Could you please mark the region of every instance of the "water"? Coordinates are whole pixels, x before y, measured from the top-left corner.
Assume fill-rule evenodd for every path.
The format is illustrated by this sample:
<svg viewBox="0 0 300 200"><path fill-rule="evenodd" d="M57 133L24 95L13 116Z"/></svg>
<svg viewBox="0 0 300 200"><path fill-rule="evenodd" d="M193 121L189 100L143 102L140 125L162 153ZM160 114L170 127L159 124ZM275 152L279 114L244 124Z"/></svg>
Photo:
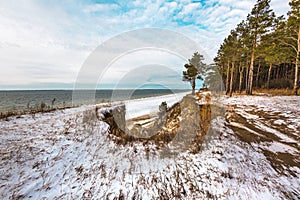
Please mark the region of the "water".
<svg viewBox="0 0 300 200"><path fill-rule="evenodd" d="M52 106L52 102L55 98L54 107L64 107L72 105L72 90L23 90L21 91L0 91L0 112L4 113L10 111L24 111L32 109L38 107L43 102L48 106ZM175 93L183 92L188 90L180 90L158 89L138 89L133 92L132 95L128 96L131 92L131 90L117 90L119 91L111 90L97 90L95 94L95 99L97 103L102 102L108 101L112 99L115 100L121 100L134 99L154 96L158 96ZM113 97L113 93L118 94L117 97Z"/></svg>

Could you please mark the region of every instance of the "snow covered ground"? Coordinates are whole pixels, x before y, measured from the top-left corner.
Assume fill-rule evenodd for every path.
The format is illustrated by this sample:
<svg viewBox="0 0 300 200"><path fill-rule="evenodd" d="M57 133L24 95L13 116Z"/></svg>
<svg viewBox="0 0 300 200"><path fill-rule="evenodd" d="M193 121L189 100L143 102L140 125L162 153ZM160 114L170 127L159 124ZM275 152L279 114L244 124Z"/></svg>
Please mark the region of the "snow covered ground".
<svg viewBox="0 0 300 200"><path fill-rule="evenodd" d="M185 95L189 93L190 92L186 92L182 93L176 93L162 96L158 97L152 97L139 99L133 100L128 100L124 102L126 106L126 119L129 119L143 115L152 113L160 111L159 110L159 106L164 100L168 104L166 105L171 106L175 103L180 101Z"/></svg>
<svg viewBox="0 0 300 200"><path fill-rule="evenodd" d="M160 151L154 146L145 145L138 143L124 146L115 144L108 137L108 125L100 121L83 121L83 112L95 107L86 106L41 114L20 116L20 118L13 117L8 121L0 121L0 199L81 199L113 199L117 197L121 199L156 199L160 197L164 199L207 199L211 198L224 199L297 199L300 195L300 166L299 155L300 97L277 97L239 96L231 98L222 98L222 102L227 107L226 116L218 116L212 120L208 138L201 152L197 154L191 154L184 152L175 157L162 157ZM162 101L167 101L169 106L181 98L169 96L150 98L125 102L129 118L155 111Z"/></svg>
<svg viewBox="0 0 300 200"><path fill-rule="evenodd" d="M263 155L272 167L274 171L274 176L266 177L270 180L277 184L276 188L284 194L286 199L298 199L300 195L300 111L300 97L292 96L276 96L272 97L260 96L236 96L238 97L228 98L223 101L227 106L228 108L226 116L228 122L228 126L240 140L245 142L257 152Z"/></svg>

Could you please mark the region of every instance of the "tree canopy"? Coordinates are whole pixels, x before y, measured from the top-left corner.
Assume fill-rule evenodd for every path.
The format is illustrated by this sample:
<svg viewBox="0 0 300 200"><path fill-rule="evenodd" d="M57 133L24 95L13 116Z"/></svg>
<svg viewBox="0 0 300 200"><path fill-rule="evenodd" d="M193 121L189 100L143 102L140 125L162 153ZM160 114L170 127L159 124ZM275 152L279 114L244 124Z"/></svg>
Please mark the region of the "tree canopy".
<svg viewBox="0 0 300 200"><path fill-rule="evenodd" d="M237 90L241 93L243 89L248 94L252 94L253 87L260 88L293 88L295 94L298 94L299 79L298 76L300 44L299 40L300 36L300 0L291 0L289 4L291 8L287 14L288 18L286 19L282 16L276 17L270 6L270 0L258 0L245 20L239 23L224 40L219 49L216 57L214 60L224 79L227 94L231 95L233 91Z"/></svg>
<svg viewBox="0 0 300 200"><path fill-rule="evenodd" d="M193 92L194 93L196 85L196 79L198 79L203 80L203 76L205 64L202 62L204 59L203 55L197 52L195 52L192 57L192 58L188 60L189 62L183 66L187 69L184 71L183 72L183 81L187 81L191 84Z"/></svg>

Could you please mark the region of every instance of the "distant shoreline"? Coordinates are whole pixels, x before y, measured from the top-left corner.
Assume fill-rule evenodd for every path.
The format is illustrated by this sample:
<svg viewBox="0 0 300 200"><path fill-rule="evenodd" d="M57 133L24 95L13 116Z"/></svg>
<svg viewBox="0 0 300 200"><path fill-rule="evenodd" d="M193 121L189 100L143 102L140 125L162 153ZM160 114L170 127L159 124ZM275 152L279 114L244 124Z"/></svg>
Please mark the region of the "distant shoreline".
<svg viewBox="0 0 300 200"><path fill-rule="evenodd" d="M74 104L72 96L73 94L73 90L14 90L16 91L11 90L9 91L0 91L0 118L6 118L7 116L11 116L25 114L41 112L47 112L58 109L62 109L66 108L75 107L82 105L90 104L83 101L81 102L76 102L76 105ZM162 89L147 89L127 90L122 90L81 90L84 92L95 92L95 100L94 104L109 102L124 101L134 99L140 99L167 95L177 93L188 92L191 90L184 90L178 89L174 90Z"/></svg>
<svg viewBox="0 0 300 200"><path fill-rule="evenodd" d="M120 88L122 89L0 89L0 92L15 92L32 91L76 91L74 90L83 91L112 91L116 90L121 91L127 91L146 90L163 90L180 91L189 91L192 89L175 89L161 88L157 89L153 88L139 89L132 88L124 89Z"/></svg>

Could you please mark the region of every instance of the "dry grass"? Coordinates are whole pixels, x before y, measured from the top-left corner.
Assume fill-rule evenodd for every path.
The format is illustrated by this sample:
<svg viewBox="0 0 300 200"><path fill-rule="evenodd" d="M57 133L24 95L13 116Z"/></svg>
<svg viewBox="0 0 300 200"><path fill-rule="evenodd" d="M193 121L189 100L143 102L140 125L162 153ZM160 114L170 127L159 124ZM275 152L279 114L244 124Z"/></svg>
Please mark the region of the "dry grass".
<svg viewBox="0 0 300 200"><path fill-rule="evenodd" d="M36 104L35 106L29 107L26 109L22 109L18 110L17 108L13 108L10 110L0 112L0 120L4 120L8 121L10 116L11 117L15 116L18 118L20 118L22 114L23 115L29 114L33 115L37 113L43 113L52 112L58 110L62 110L74 107L77 107L75 106L68 105L58 106L56 107L50 106L43 102Z"/></svg>
<svg viewBox="0 0 300 200"><path fill-rule="evenodd" d="M253 95L262 96L290 96L294 95L294 94L292 89L268 89L256 88L258 89L253 89L252 95L253 93ZM244 89L241 94L237 91L233 93L233 96L244 95L246 95L246 91Z"/></svg>
<svg viewBox="0 0 300 200"><path fill-rule="evenodd" d="M294 95L293 90L291 89L255 89L253 92L254 95L263 93L268 94L274 96L289 96Z"/></svg>

